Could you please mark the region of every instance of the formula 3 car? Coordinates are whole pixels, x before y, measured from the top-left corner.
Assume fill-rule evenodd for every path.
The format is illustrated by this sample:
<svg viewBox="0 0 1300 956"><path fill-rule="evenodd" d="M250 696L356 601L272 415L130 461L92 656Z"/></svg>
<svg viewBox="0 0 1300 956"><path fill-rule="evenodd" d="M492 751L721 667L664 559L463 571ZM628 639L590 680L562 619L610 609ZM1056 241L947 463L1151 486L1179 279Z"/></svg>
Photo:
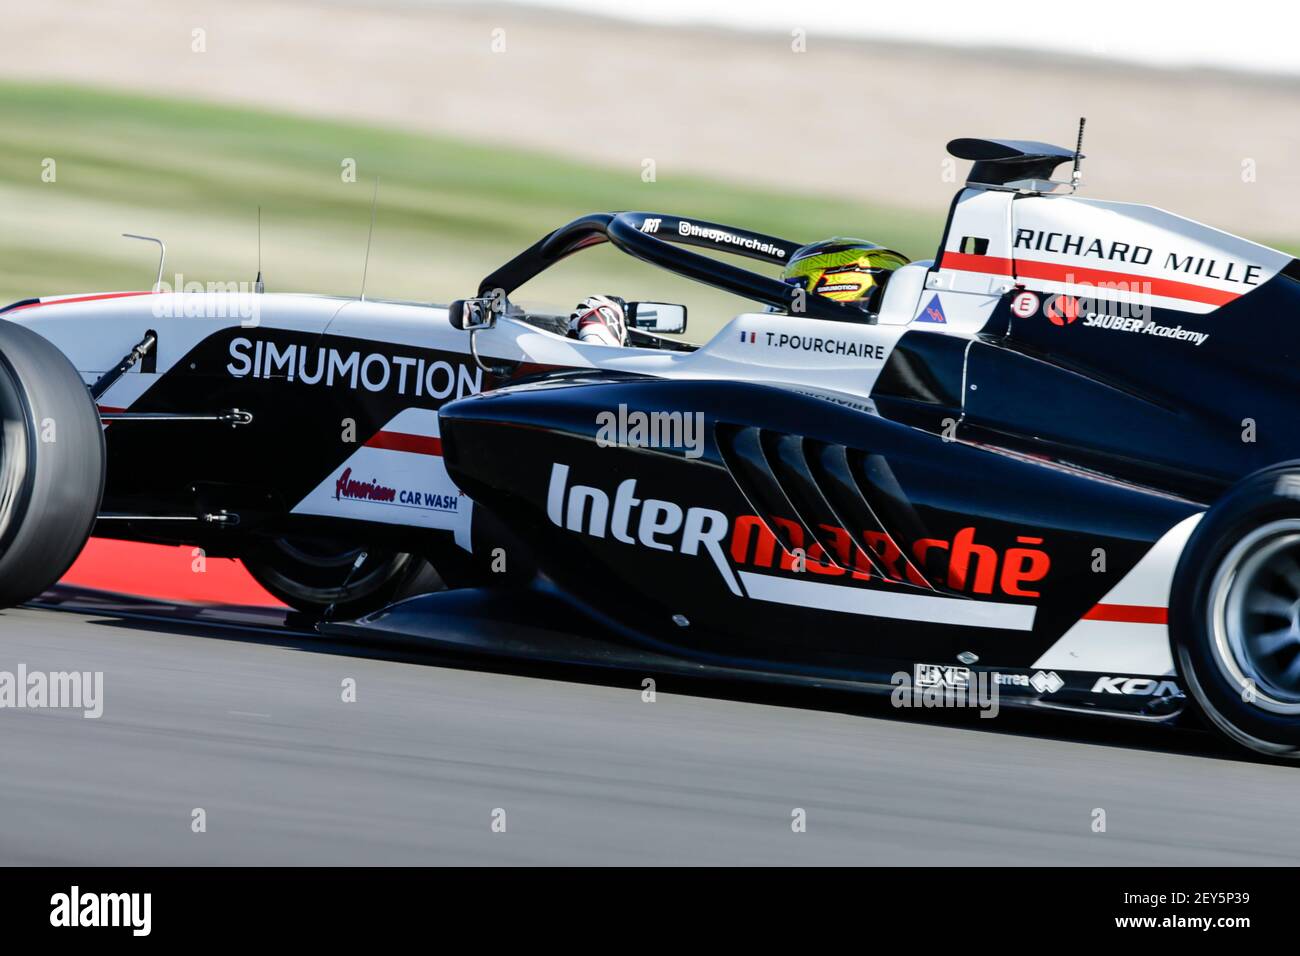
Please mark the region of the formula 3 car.
<svg viewBox="0 0 1300 956"><path fill-rule="evenodd" d="M674 661L687 667L898 692L901 683L954 694L986 681L1010 704L1168 722L1192 707L1235 741L1263 753L1294 756L1300 748L1300 337L1300 264L1289 255L1148 206L1084 199L1051 175L1080 153L1037 142L959 139L948 150L975 165L954 200L936 257L897 269L874 313L792 289L774 277L691 251L694 246L781 266L801 243L661 213L594 213L559 228L484 279L475 295L446 307L313 296L127 293L31 300L0 311L0 600L26 601L61 574L89 533L192 544L241 558L272 592L352 633L437 634L452 613L505 620L502 652ZM512 302L516 288L564 257L605 241L647 262L757 302L698 349L641 330L627 349L583 344L563 335L563 318L532 314ZM559 624L533 639L541 606Z"/></svg>

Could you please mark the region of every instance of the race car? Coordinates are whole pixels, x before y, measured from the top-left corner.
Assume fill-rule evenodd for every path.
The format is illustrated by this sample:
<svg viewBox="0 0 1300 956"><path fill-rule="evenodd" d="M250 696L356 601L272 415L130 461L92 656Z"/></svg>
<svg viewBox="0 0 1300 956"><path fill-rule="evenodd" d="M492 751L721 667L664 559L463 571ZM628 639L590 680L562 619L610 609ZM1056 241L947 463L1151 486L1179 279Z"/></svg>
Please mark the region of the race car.
<svg viewBox="0 0 1300 956"><path fill-rule="evenodd" d="M1033 141L956 139L948 152L974 166L953 202L936 257L897 268L872 310L823 297L687 247L783 266L803 244L726 225L658 213L597 213L562 226L483 279L476 295L445 307L315 296L129 293L30 300L1 311L0 601L26 601L60 575L90 533L190 544L241 558L271 591L346 634L401 633L492 652L634 663L889 692L994 689L1003 704L1168 722L1196 710L1234 741L1268 755L1300 752L1300 332L1300 263L1287 254L1154 208L1077 196L1080 152ZM648 316L628 348L584 344L565 334L565 317L533 314L511 300L520 286L566 256L605 242L640 260L756 302L698 348L655 334L684 327L684 306L633 302L628 315ZM486 635L489 620L505 624L498 641L448 624L459 616ZM1073 159L1071 181L1050 178Z"/></svg>

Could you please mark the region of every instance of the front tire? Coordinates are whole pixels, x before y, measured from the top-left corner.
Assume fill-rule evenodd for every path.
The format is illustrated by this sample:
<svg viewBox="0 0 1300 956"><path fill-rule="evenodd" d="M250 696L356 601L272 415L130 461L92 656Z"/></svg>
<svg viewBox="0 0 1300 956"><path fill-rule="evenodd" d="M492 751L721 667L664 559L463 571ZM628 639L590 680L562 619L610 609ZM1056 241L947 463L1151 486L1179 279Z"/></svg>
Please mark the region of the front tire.
<svg viewBox="0 0 1300 956"><path fill-rule="evenodd" d="M1213 725L1239 744L1262 754L1300 759L1300 465L1291 463L1268 468L1245 478L1208 511L1192 535L1175 574L1170 604L1170 629L1181 675L1191 695Z"/></svg>
<svg viewBox="0 0 1300 956"><path fill-rule="evenodd" d="M105 469L105 443L99 414L79 373L55 346L36 333L11 321L0 320L0 608L35 599L65 573L84 546L94 526L103 492Z"/></svg>
<svg viewBox="0 0 1300 956"><path fill-rule="evenodd" d="M442 589L443 583L430 563L419 555L358 547L330 540L306 538L280 538L261 543L244 556L244 564L252 576L270 593L291 607L313 618L323 618L328 613L334 618L351 619L412 595Z"/></svg>

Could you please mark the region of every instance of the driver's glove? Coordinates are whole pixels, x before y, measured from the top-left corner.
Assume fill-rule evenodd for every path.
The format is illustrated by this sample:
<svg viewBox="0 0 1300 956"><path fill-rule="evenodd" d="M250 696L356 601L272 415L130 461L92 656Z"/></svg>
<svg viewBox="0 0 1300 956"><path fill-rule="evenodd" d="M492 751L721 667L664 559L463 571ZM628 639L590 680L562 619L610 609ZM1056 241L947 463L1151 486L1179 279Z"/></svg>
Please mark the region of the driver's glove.
<svg viewBox="0 0 1300 956"><path fill-rule="evenodd" d="M619 346L626 346L628 337L626 321L625 300L611 295L594 295L583 300L570 315L569 332L585 343Z"/></svg>

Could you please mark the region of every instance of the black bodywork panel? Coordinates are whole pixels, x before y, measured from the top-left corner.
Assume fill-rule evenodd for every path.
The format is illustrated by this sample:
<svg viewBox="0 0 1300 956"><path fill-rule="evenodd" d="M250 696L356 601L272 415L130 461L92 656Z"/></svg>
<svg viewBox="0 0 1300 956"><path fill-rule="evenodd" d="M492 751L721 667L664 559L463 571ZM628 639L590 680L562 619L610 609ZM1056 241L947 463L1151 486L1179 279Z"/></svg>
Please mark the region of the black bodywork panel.
<svg viewBox="0 0 1300 956"><path fill-rule="evenodd" d="M563 596L605 618L627 639L644 647L718 663L886 683L919 660L951 661L964 652L1003 668L1027 668L1093 605L1174 525L1202 506L1172 495L956 440L884 417L862 399L752 383L621 378L604 381L597 372L553 385L509 388L451 404L440 413L448 471L470 496L501 518ZM702 416L700 457L676 449L615 446L598 441L601 413L617 409ZM1096 548L1107 553L1106 574L1094 570ZM883 591L889 614L872 613Z"/></svg>

